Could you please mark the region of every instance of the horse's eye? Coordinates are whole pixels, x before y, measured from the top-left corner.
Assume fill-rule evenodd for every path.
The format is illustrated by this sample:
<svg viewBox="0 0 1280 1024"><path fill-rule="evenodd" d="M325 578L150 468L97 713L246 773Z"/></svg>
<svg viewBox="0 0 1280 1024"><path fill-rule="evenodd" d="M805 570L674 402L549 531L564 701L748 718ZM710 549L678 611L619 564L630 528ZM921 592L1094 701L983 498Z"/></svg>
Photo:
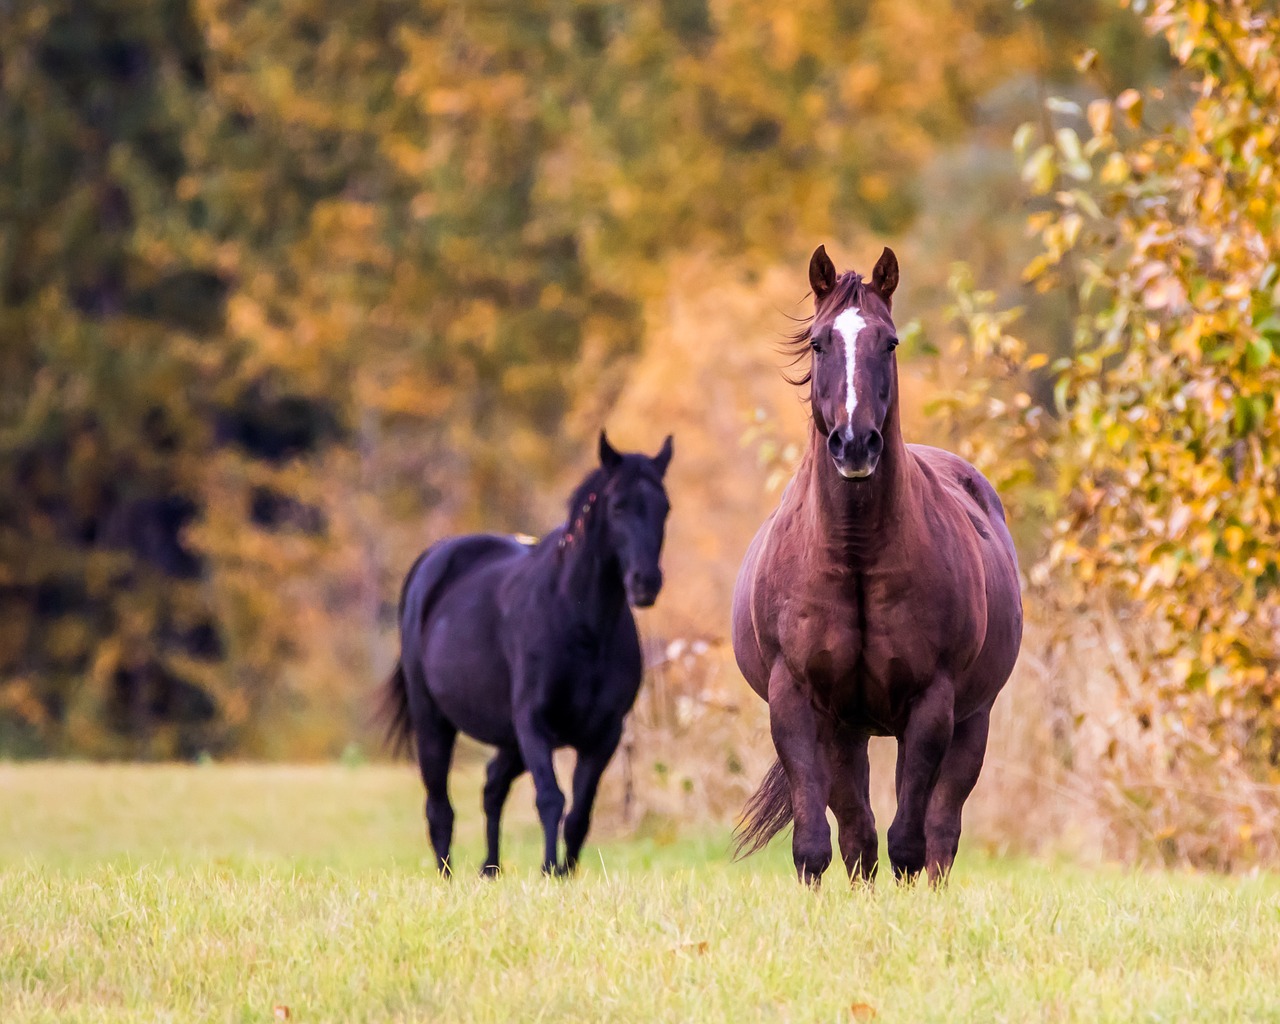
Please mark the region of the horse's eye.
<svg viewBox="0 0 1280 1024"><path fill-rule="evenodd" d="M899 346L899 339L895 336L890 336L888 343L888 351L891 352Z"/></svg>
<svg viewBox="0 0 1280 1024"><path fill-rule="evenodd" d="M811 349L815 352L819 352L821 349L820 340L815 336L810 338L810 342L809 342Z"/></svg>

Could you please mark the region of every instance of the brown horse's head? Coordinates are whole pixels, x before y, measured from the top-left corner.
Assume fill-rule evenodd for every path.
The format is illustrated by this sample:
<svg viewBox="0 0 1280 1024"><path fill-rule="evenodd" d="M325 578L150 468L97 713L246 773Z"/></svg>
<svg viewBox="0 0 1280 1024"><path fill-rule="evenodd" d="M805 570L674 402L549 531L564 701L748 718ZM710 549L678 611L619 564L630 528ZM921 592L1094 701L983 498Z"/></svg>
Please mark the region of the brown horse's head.
<svg viewBox="0 0 1280 1024"><path fill-rule="evenodd" d="M812 348L810 374L812 413L816 427L826 438L827 449L839 474L848 480L868 479L876 470L883 447L886 416L897 397L896 349L898 339L891 315L891 297L898 283L898 262L892 250L885 248L868 283L851 271L839 276L823 245L818 247L811 258L809 277L815 299L815 313L809 328L798 337Z"/></svg>

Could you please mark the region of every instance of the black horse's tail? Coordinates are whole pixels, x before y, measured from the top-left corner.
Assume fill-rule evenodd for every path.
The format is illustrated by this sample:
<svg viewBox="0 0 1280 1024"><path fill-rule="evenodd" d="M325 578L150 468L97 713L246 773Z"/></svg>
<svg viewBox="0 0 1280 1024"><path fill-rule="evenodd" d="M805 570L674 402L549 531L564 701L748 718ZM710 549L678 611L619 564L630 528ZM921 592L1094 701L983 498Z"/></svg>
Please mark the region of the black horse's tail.
<svg viewBox="0 0 1280 1024"><path fill-rule="evenodd" d="M381 694L375 717L385 730L383 743L398 757L413 752L413 727L409 705L407 681L401 661L397 661L395 669L381 689Z"/></svg>
<svg viewBox="0 0 1280 1024"><path fill-rule="evenodd" d="M738 860L755 853L762 849L780 832L792 822L793 816L790 787L780 762L775 761L765 776L757 791L747 802L740 820L734 832L733 843L734 848L733 859Z"/></svg>
<svg viewBox="0 0 1280 1024"><path fill-rule="evenodd" d="M421 564L432 551L432 547L428 547L415 559L402 584L398 605L397 623L401 630L401 654L392 673L380 689L380 695L372 717L372 722L384 730L384 745L397 757L412 753L414 733L408 690L409 681L404 670L404 614L411 584Z"/></svg>

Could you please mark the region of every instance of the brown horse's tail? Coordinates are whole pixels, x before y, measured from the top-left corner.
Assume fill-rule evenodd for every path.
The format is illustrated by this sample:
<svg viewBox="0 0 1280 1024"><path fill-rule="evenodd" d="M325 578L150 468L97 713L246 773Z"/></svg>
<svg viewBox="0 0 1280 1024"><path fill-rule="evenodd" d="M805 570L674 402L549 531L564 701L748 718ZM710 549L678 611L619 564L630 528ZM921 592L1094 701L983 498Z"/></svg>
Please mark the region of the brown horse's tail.
<svg viewBox="0 0 1280 1024"><path fill-rule="evenodd" d="M733 859L737 860L758 852L791 823L793 816L790 787L780 762L775 760L756 792L748 801L734 833L733 844L734 848Z"/></svg>
<svg viewBox="0 0 1280 1024"><path fill-rule="evenodd" d="M401 661L397 661L396 667L383 687L374 719L385 727L384 743L397 757L413 752L413 730L408 697L407 681Z"/></svg>

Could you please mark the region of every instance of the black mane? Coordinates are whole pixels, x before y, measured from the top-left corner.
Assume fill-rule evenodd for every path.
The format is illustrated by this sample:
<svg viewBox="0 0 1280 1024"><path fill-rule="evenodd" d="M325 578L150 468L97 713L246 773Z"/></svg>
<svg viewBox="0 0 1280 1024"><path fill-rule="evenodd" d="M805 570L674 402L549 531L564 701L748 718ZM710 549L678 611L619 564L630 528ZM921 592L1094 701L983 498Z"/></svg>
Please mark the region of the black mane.
<svg viewBox="0 0 1280 1024"><path fill-rule="evenodd" d="M598 498L608 479L608 472L602 467L597 466L590 472L571 494L567 507L566 529L572 529L575 521L578 517L583 515L583 510L593 496Z"/></svg>
<svg viewBox="0 0 1280 1024"><path fill-rule="evenodd" d="M654 467L651 459L642 455L627 454L623 456L623 463L612 473L599 465L591 471L572 493L567 506L566 530L573 530L577 520L585 515L584 509L593 504L593 497L598 500L610 480L625 477L648 479L662 488L662 474Z"/></svg>

